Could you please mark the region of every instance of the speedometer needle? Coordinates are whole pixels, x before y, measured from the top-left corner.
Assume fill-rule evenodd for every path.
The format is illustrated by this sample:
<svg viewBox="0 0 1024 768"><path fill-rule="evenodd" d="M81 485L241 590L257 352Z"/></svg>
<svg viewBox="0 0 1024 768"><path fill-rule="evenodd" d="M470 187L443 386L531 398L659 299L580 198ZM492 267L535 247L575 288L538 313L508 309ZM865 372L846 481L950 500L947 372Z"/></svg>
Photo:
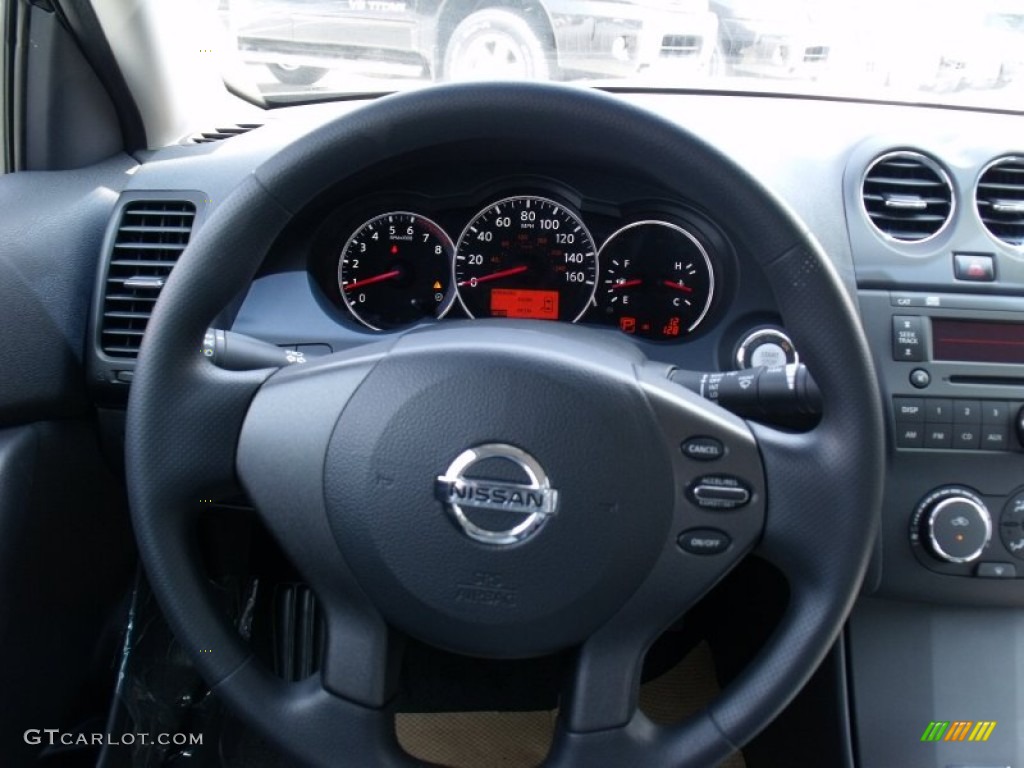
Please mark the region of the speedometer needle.
<svg viewBox="0 0 1024 768"><path fill-rule="evenodd" d="M519 266L503 270L479 277L475 277L468 280L464 280L457 283L459 287L466 285L474 286L480 283L499 279L515 275L527 271L528 267L524 264Z"/></svg>
<svg viewBox="0 0 1024 768"><path fill-rule="evenodd" d="M668 287L687 293L692 293L693 289L680 283L675 282L670 280L664 280L663 283Z"/></svg>
<svg viewBox="0 0 1024 768"><path fill-rule="evenodd" d="M395 269L391 271L374 276L354 281L345 285L343 290L347 292L351 290L391 279L401 275L400 270Z"/></svg>

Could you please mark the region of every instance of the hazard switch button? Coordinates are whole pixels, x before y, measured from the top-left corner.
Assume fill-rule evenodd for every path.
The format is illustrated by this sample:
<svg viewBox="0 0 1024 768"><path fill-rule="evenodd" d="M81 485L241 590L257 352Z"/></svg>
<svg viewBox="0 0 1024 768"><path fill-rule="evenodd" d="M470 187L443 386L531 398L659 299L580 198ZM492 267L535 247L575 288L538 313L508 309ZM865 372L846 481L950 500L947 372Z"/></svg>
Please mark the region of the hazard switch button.
<svg viewBox="0 0 1024 768"><path fill-rule="evenodd" d="M976 254L954 253L954 276L959 280L981 282L991 282L995 280L995 270L994 257L989 254Z"/></svg>

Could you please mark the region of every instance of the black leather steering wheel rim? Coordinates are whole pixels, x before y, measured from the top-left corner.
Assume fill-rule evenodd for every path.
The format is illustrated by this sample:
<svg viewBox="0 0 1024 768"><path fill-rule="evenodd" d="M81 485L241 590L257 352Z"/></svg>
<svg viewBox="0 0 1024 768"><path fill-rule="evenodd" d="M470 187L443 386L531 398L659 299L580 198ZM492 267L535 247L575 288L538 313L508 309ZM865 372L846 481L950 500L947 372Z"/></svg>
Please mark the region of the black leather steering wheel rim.
<svg viewBox="0 0 1024 768"><path fill-rule="evenodd" d="M636 169L701 205L711 219L727 225L736 245L756 258L778 300L782 318L824 395L824 418L812 432L790 435L752 424L768 479L767 523L757 552L781 568L792 586L789 605L779 627L753 663L705 711L672 729L656 728L639 714L622 727L595 733L562 732L548 760L551 765L644 764L694 766L713 764L761 730L798 691L833 643L854 600L870 556L880 503L884 431L874 372L852 302L819 245L777 198L716 150L671 123L601 92L541 84L471 84L440 87L384 98L320 128L276 154L233 192L196 234L163 291L144 338L128 410L126 460L133 519L142 561L169 623L207 681L248 722L306 762L328 764L341 752L388 765L409 764L395 745L393 734L370 709L326 692L311 681L287 687L256 662L211 602L193 543L196 494L215 492L234 476L237 441L250 401L271 372L227 373L195 354L209 322L252 278L271 243L298 210L343 179L393 158L447 144L482 139L562 147L581 163L628 151Z"/></svg>

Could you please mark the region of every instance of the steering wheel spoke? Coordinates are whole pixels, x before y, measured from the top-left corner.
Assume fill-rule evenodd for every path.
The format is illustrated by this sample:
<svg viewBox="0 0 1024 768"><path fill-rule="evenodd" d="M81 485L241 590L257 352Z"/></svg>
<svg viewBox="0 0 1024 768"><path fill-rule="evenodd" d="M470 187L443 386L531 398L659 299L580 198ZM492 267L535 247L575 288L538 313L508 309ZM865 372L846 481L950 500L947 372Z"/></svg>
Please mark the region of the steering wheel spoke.
<svg viewBox="0 0 1024 768"><path fill-rule="evenodd" d="M283 370L266 382L252 402L242 429L238 452L238 476L271 534L312 588L325 613L327 628L322 677L326 690L368 707L382 707L392 692L396 664L386 624L371 604L341 557L328 523L323 499L324 457L340 414L379 356L363 352L354 358L343 358Z"/></svg>
<svg viewBox="0 0 1024 768"><path fill-rule="evenodd" d="M617 613L580 647L572 680L562 712L566 729L573 732L592 732L625 726L635 715L644 654L660 633L682 616L754 547L761 533L765 497L764 482L754 438L741 420L705 402L698 396L666 380L662 366L648 365L637 372L653 409L672 462L675 490L673 515L662 550L646 579ZM709 453L689 450L695 443L708 447Z"/></svg>

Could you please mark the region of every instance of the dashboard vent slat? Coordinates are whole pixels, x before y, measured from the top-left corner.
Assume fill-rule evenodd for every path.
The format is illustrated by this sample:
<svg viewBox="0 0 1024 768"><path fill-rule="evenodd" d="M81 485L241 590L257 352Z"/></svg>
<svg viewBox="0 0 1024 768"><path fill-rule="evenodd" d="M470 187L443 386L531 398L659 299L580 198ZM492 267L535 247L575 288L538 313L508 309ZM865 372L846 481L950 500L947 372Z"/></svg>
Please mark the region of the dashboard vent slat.
<svg viewBox="0 0 1024 768"><path fill-rule="evenodd" d="M1024 157L1006 157L991 163L980 175L976 190L976 202L978 214L982 223L992 236L1005 244L1017 247L1024 246Z"/></svg>
<svg viewBox="0 0 1024 768"><path fill-rule="evenodd" d="M218 127L212 130L199 132L190 137L188 143L201 144L210 143L225 140L248 132L256 129L262 127L262 123L240 123L235 125L231 125L224 127Z"/></svg>
<svg viewBox="0 0 1024 768"><path fill-rule="evenodd" d="M131 359L135 358L162 284L173 268L189 240L196 211L195 205L187 201L140 200L127 203L122 210L119 225L111 252L105 281L107 290L103 300L100 344L104 353L110 357Z"/></svg>
<svg viewBox="0 0 1024 768"><path fill-rule="evenodd" d="M947 175L937 163L926 156L911 151L898 151L881 156L870 165L863 179L861 195L865 212L873 228L889 239L909 243L921 242L937 235L950 221L954 208L952 185Z"/></svg>

